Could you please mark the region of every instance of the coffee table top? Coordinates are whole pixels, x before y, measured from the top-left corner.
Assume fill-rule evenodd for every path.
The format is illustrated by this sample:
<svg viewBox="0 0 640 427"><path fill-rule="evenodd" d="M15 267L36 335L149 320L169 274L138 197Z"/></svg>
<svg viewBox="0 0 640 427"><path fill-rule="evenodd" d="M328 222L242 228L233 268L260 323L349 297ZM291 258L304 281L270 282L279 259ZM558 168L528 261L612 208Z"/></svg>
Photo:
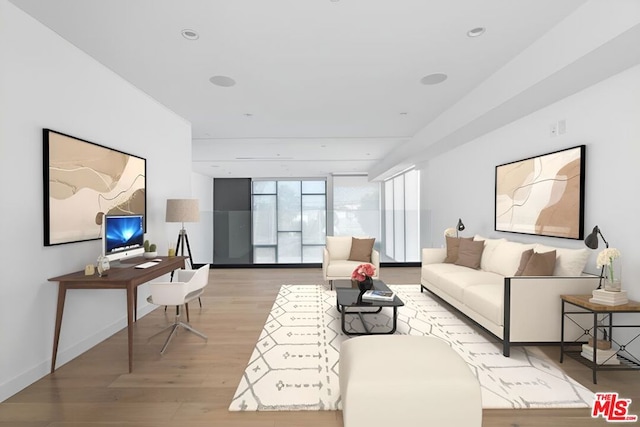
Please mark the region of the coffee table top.
<svg viewBox="0 0 640 427"><path fill-rule="evenodd" d="M358 307L395 307L404 306L403 302L396 294L392 301L362 301L361 297L361 293L359 289L340 287L336 287L337 301L337 305L341 306ZM386 284L380 280L373 280L373 289L380 290L390 290Z"/></svg>

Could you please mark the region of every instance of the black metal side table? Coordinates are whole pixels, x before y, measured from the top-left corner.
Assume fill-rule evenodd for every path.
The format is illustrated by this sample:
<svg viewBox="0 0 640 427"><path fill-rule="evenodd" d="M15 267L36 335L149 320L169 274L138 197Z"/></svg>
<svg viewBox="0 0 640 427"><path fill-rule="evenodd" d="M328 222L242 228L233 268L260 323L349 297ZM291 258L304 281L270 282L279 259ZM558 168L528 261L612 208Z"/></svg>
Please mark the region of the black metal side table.
<svg viewBox="0 0 640 427"><path fill-rule="evenodd" d="M593 373L593 383L597 384L597 372L611 370L640 370L640 359L629 352L627 346L640 337L640 324L613 324L613 314L632 313L640 314L640 302L630 301L625 305L611 306L590 302L591 295L561 295L562 305L560 364L562 363L565 354L591 368ZM580 326L574 319L581 315L593 315L593 327L584 330L582 336L572 343L565 343L564 339L565 327L565 318ZM616 356L620 364L597 364L598 334L599 330L603 331L604 336L608 336L607 340L618 347ZM612 338L613 328L638 328L638 333L630 339L623 343ZM581 355L581 350L573 348L577 344L583 344L579 341L584 337L590 337L593 341L593 359L589 360ZM567 310L566 304L578 307L579 311L575 309ZM598 320L599 315L602 319L600 326ZM571 349L564 348L571 347Z"/></svg>

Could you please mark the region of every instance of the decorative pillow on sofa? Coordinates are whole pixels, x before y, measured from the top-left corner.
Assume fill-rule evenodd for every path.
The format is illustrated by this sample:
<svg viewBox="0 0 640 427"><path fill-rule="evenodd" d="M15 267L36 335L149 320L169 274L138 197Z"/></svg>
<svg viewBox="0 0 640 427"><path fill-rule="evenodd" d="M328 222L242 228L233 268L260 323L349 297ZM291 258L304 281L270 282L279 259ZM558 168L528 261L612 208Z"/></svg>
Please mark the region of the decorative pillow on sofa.
<svg viewBox="0 0 640 427"><path fill-rule="evenodd" d="M515 275L518 276L549 276L553 275L554 270L556 263L556 250L543 253L537 253L531 249L523 252L519 269L518 270ZM522 266L526 260L526 266Z"/></svg>
<svg viewBox="0 0 640 427"><path fill-rule="evenodd" d="M514 276L522 276L525 269L529 260L535 251L532 249L530 249L523 252L521 258L519 266Z"/></svg>
<svg viewBox="0 0 640 427"><path fill-rule="evenodd" d="M472 238L461 238L446 236L447 255L444 261L446 263L455 263L458 258L459 247L461 240L472 240Z"/></svg>
<svg viewBox="0 0 640 427"><path fill-rule="evenodd" d="M364 239L352 238L351 249L350 254L348 260L353 261L365 262L370 263L371 261L371 254L374 246L375 238Z"/></svg>
<svg viewBox="0 0 640 427"><path fill-rule="evenodd" d="M556 248L538 244L533 251L540 253L549 252L555 250L556 252L556 262L553 274L555 276L567 276L576 277L582 275L590 253L587 248L579 249Z"/></svg>
<svg viewBox="0 0 640 427"><path fill-rule="evenodd" d="M481 260L480 268L485 271L487 271L487 265L490 264L490 260L497 246L502 242L506 242L507 240L503 238L497 239L492 239L486 238L480 235L475 235L474 238L475 241L484 241L484 249L482 253Z"/></svg>
<svg viewBox="0 0 640 427"><path fill-rule="evenodd" d="M454 264L471 268L476 269L480 268L481 257L484 249L484 241L477 241L464 239L460 241L458 251L458 257Z"/></svg>
<svg viewBox="0 0 640 427"><path fill-rule="evenodd" d="M528 249L532 249L536 246L533 244L524 244L516 242L505 241L499 243L495 249L488 263L486 270L503 276L513 276L518 269L521 259L522 253Z"/></svg>

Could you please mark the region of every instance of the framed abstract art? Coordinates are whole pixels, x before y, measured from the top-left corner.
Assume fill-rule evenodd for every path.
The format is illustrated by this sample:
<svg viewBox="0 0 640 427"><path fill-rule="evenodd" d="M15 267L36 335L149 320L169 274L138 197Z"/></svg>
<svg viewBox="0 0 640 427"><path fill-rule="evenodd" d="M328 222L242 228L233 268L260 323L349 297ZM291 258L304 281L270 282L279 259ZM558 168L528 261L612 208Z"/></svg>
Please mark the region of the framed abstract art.
<svg viewBox="0 0 640 427"><path fill-rule="evenodd" d="M575 239L583 239L584 215L585 149L584 144L575 147L496 166L495 175L495 230L509 232Z"/></svg>
<svg viewBox="0 0 640 427"><path fill-rule="evenodd" d="M43 129L44 245L48 246L73 242L97 239L101 237L101 227L96 221L96 216L101 213L110 215L137 214L146 214L146 159L48 129Z"/></svg>

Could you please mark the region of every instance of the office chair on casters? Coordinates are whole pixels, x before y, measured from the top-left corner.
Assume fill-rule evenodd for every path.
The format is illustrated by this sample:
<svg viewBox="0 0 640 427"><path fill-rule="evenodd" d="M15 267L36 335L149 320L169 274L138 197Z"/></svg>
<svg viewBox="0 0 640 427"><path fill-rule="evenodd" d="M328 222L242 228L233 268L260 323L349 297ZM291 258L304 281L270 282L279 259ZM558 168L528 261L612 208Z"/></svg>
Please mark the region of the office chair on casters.
<svg viewBox="0 0 640 427"><path fill-rule="evenodd" d="M198 298L203 294L204 290L208 283L209 273L209 264L207 264L196 270L177 270L177 281L169 282L153 282L150 284L151 294L148 299L151 304L162 306L174 306L178 307L184 304L187 315L187 322L189 316L188 303L193 300ZM196 330L190 324L180 321L180 311L176 310L174 322L166 328L150 337L149 340L171 328L171 330L160 353L163 355L171 340L176 333L179 327L181 327L207 340L207 336Z"/></svg>

